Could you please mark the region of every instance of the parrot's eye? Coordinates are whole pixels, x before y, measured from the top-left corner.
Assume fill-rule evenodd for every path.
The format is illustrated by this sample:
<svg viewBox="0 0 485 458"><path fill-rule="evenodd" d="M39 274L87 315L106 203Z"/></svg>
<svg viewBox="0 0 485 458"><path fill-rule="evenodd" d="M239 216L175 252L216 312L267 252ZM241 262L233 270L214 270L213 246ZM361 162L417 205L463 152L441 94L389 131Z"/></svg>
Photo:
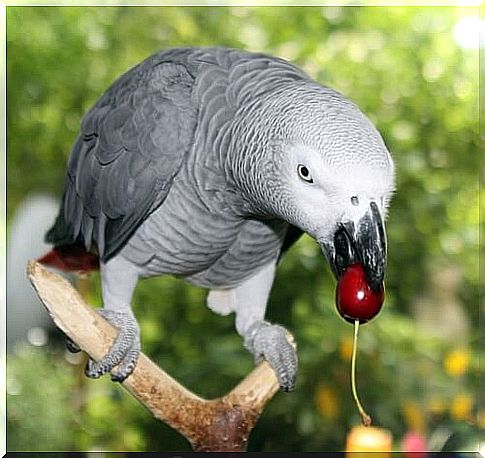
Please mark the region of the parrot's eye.
<svg viewBox="0 0 485 458"><path fill-rule="evenodd" d="M301 179L309 183L313 183L313 180L311 175L307 167L301 164L299 164L298 167L298 173Z"/></svg>

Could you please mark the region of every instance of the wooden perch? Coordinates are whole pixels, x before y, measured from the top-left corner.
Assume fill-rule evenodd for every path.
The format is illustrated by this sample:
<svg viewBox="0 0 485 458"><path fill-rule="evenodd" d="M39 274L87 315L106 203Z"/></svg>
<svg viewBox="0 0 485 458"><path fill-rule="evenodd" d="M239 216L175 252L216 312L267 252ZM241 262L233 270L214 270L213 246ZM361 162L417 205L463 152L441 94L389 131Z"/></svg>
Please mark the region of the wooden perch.
<svg viewBox="0 0 485 458"><path fill-rule="evenodd" d="M244 380L225 396L211 400L202 399L187 389L167 374L142 353L135 370L122 384L134 396L151 411L156 418L166 423L183 435L196 451L245 451L249 434L256 423L265 405L279 389L279 384L273 371L266 362L259 364ZM93 359L98 360L108 351L116 335L115 329L84 302L79 293L62 277L46 269L36 262L30 261L27 267L28 276L37 293L57 326L74 342Z"/></svg>

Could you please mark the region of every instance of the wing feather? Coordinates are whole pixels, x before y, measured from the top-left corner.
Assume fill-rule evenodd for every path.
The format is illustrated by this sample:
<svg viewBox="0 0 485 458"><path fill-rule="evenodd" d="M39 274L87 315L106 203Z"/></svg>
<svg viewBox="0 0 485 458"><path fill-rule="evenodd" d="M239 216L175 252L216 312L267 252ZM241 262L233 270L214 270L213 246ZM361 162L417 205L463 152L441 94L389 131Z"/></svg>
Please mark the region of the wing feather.
<svg viewBox="0 0 485 458"><path fill-rule="evenodd" d="M196 146L204 155L197 163L202 170L200 179L208 183L198 183L200 189L224 189L224 155L230 146L234 132L230 127L238 111L242 115L247 101L258 100L265 90L282 81L299 79L306 77L301 71L282 60L263 55L221 48L179 48L155 54L120 77L106 92L82 120L80 133L71 152L61 209L54 225L45 237L47 241L57 246L83 243L89 251L97 251L102 261L106 261L117 253L148 216L163 203L170 191L172 182L182 166L191 148ZM208 196L199 195L202 201Z"/></svg>
<svg viewBox="0 0 485 458"><path fill-rule="evenodd" d="M88 250L96 250L103 262L116 254L146 217L165 200L174 177L178 172L191 145L195 127L197 111L191 99L191 92L194 79L182 62L160 61L160 56L156 55L126 73L109 89L86 115L81 123L81 132L73 147L68 166L68 173L60 213L54 225L46 236L47 241L59 246L83 242Z"/></svg>

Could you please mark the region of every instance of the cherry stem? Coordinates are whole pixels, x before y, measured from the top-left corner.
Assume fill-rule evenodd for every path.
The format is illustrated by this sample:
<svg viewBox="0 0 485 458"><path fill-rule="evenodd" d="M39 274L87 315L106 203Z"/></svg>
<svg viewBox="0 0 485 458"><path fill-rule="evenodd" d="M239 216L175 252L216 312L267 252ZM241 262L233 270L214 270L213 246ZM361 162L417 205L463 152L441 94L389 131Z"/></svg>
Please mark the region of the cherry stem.
<svg viewBox="0 0 485 458"><path fill-rule="evenodd" d="M370 426L372 422L372 418L366 413L361 404L358 397L356 388L355 377L356 355L358 335L359 325L359 320L357 319L354 323L354 336L352 353L351 366L351 384L353 397L362 419L362 423L366 426Z"/></svg>

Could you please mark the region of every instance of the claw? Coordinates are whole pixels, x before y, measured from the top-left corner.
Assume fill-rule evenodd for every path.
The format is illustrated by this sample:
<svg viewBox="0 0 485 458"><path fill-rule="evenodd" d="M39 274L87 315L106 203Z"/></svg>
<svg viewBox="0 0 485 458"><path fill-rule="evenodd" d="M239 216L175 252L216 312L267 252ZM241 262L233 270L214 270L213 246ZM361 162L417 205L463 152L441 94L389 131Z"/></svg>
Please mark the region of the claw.
<svg viewBox="0 0 485 458"><path fill-rule="evenodd" d="M253 353L257 362L264 358L270 365L275 372L282 390L287 391L293 390L295 386L297 367L298 364L295 344L291 335L285 328L279 325L273 325L264 321L258 321L249 328L246 337L245 345L251 353Z"/></svg>
<svg viewBox="0 0 485 458"><path fill-rule="evenodd" d="M68 337L66 337L66 341L65 343L67 348L69 352L73 353L77 353L81 351L80 347L76 344Z"/></svg>

